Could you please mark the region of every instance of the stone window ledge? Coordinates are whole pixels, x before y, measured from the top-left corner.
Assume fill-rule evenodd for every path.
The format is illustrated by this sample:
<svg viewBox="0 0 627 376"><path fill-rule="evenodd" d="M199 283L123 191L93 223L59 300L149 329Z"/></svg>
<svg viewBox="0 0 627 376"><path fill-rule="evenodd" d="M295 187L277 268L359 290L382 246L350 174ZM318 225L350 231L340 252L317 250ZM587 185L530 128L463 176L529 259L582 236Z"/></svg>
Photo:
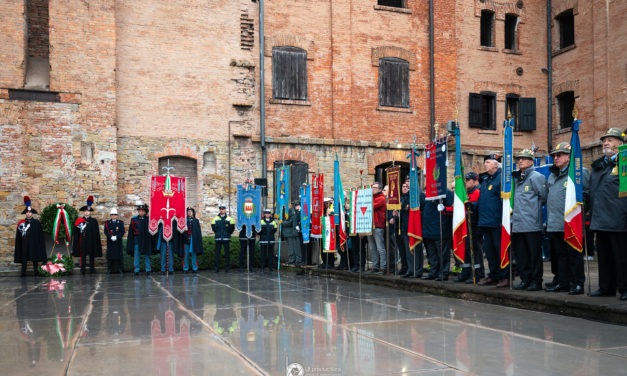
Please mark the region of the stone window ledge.
<svg viewBox="0 0 627 376"><path fill-rule="evenodd" d="M569 127L568 128L564 128L558 129L553 131L553 134L562 134L569 133L573 130Z"/></svg>
<svg viewBox="0 0 627 376"><path fill-rule="evenodd" d="M520 50L505 49L505 48L500 51L507 54L509 54L522 55L522 51L521 53Z"/></svg>
<svg viewBox="0 0 627 376"><path fill-rule="evenodd" d="M391 12L408 14L412 14L412 10L407 8L403 8L386 6L378 5L374 5L374 10L383 11L387 11Z"/></svg>
<svg viewBox="0 0 627 376"><path fill-rule="evenodd" d="M552 51L552 55L553 57L561 54L574 49L576 48L576 44L572 44L572 45L565 47L561 49L557 49Z"/></svg>
<svg viewBox="0 0 627 376"><path fill-rule="evenodd" d="M498 48L497 47L479 46L478 49L482 51L494 52L498 52Z"/></svg>
<svg viewBox="0 0 627 376"><path fill-rule="evenodd" d="M377 111L395 112L402 113L412 113L413 115L413 112L411 108L396 107L382 106L377 106Z"/></svg>
<svg viewBox="0 0 627 376"><path fill-rule="evenodd" d="M493 135L500 135L500 132L496 130L492 130L482 129L477 131L478 134Z"/></svg>
<svg viewBox="0 0 627 376"><path fill-rule="evenodd" d="M312 106L311 101L307 100L298 100L278 99L273 98L269 100L270 105L271 104L278 104L291 105L308 106Z"/></svg>

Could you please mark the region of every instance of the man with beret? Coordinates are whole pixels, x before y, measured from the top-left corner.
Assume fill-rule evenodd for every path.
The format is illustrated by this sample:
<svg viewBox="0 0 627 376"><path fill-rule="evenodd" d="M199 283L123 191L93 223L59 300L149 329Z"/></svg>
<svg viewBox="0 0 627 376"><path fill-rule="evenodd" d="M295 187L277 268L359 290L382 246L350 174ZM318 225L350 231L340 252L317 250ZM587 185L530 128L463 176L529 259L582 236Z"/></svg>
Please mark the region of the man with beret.
<svg viewBox="0 0 627 376"><path fill-rule="evenodd" d="M106 221L104 225L104 233L107 240L107 267L108 275L117 270L121 274L123 274L122 257L122 241L125 231L124 222L118 219L118 213L117 208L113 208L110 212L111 219Z"/></svg>
<svg viewBox="0 0 627 376"><path fill-rule="evenodd" d="M37 219L33 218L33 214L37 214L37 211L31 207L31 199L26 195L24 198L25 208L21 213L25 215L25 219L19 221L17 226L14 253L14 263L21 263L21 274L22 278L26 275L27 263L29 261L33 262L34 275L38 277L38 263L47 261L47 256L43 232L41 224Z"/></svg>
<svg viewBox="0 0 627 376"><path fill-rule="evenodd" d="M488 276L479 281L477 285L495 285L498 287L509 287L509 265L501 269L501 259L500 250L502 218L501 177L500 156L496 154L488 154L484 159L484 166L486 171L482 175L479 199L477 207L478 213L478 225L484 240L484 251L488 260L489 272Z"/></svg>
<svg viewBox="0 0 627 376"><path fill-rule="evenodd" d="M146 274L150 276L151 270L151 262L150 257L153 252L153 237L148 230L149 220L147 216L148 211L148 207L145 203L137 206L138 215L131 218L127 239L127 243L126 248L127 254L134 256L134 275L137 276L140 270L140 263L141 255L144 255L144 261Z"/></svg>
<svg viewBox="0 0 627 376"><path fill-rule="evenodd" d="M553 158L553 164L550 168L551 173L547 181L547 187L548 193L546 198L547 218L547 233L549 237L551 246L551 269L557 280L556 285L546 287L547 292L568 292L572 295L582 294L584 290L585 275L584 271L583 254L570 246L564 239L564 215L571 147L568 142L561 142L550 153ZM582 171L582 182L584 195L587 196L589 187L589 172L585 167Z"/></svg>
<svg viewBox="0 0 627 376"><path fill-rule="evenodd" d="M592 297L607 296L615 296L618 289L622 301L627 300L627 255L625 243L627 239L627 197L619 198L618 153L618 147L624 143L624 134L619 128L611 128L601 137L603 156L593 162L590 177L590 198L591 220L590 229L597 233L597 246L599 269L599 290L591 293Z"/></svg>
<svg viewBox="0 0 627 376"><path fill-rule="evenodd" d="M542 288L543 264L541 249L543 224L542 204L546 199L546 178L534 169L534 153L530 149L525 149L515 155L518 169L512 173L513 181L513 193L514 198L513 211L511 219L512 228L511 243L511 248L514 253L521 279L521 283L513 287L518 290L537 291Z"/></svg>
<svg viewBox="0 0 627 376"><path fill-rule="evenodd" d="M472 249L474 257L474 262L471 256L470 240L470 236L466 236L465 253L465 262L462 266L462 271L458 277L453 281L457 282L464 282L468 284L473 283L472 267L475 271L474 277L477 282L484 278L484 267L482 245L482 236L478 226L477 206L480 195L478 176L475 172L470 172L465 175L465 183L468 199L466 207L470 221L470 227L472 238Z"/></svg>
<svg viewBox="0 0 627 376"><path fill-rule="evenodd" d="M215 272L218 273L219 271L221 248L224 248L226 263L225 273L230 271L230 249L231 235L235 229L235 222L226 212L226 206L221 204L219 207L219 214L212 220L211 225L213 231L215 235Z"/></svg>
<svg viewBox="0 0 627 376"><path fill-rule="evenodd" d="M93 196L89 196L87 200L87 204L79 209L84 215L76 220L75 225L75 229L73 243L73 250L72 255L75 257L80 257L80 264L81 274L86 274L86 259L88 255L90 259L90 272L92 275L95 271L95 257L102 257L102 247L100 237L99 225L97 220L91 216L93 200Z"/></svg>

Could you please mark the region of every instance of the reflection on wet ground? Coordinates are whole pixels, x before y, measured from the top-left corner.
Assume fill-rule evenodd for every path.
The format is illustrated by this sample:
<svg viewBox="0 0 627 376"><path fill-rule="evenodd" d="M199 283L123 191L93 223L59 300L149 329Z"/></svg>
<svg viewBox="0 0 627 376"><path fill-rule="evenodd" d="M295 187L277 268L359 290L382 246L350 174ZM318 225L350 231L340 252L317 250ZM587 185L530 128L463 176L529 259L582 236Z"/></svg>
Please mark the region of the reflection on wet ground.
<svg viewBox="0 0 627 376"><path fill-rule="evenodd" d="M217 375L286 374L288 367L295 375L302 368L304 375L553 375L623 375L627 366L627 327L467 301L324 278L290 274L218 274L208 273L144 277L95 275L48 279L0 277L0 370L7 375L96 375L100 374Z"/></svg>

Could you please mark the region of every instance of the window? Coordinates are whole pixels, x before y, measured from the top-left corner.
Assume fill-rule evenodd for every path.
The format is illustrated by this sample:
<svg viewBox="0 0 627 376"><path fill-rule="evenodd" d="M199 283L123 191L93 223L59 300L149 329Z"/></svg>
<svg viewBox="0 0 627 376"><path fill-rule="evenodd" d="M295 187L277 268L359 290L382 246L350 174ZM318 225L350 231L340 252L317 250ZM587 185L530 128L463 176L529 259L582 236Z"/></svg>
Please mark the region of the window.
<svg viewBox="0 0 627 376"><path fill-rule="evenodd" d="M45 90L49 90L50 78L50 74L49 51L50 47L49 38L49 9L48 0L28 0L26 4L27 42L26 51L27 56L26 61L26 69L24 86L26 89Z"/></svg>
<svg viewBox="0 0 627 376"><path fill-rule="evenodd" d="M574 10L570 9L563 12L556 17L559 29L559 33L560 49L562 49L569 46L574 45L575 41L574 28L574 16L573 11Z"/></svg>
<svg viewBox="0 0 627 376"><path fill-rule="evenodd" d="M481 31L480 29L481 34L480 39L481 37L481 46L490 47L494 47L493 36L494 12L489 10L482 10L481 13Z"/></svg>
<svg viewBox="0 0 627 376"><path fill-rule="evenodd" d="M514 123L513 127L515 131L531 131L536 129L536 98L520 98L520 96L516 94L506 94L505 118L507 118L507 111L510 110L513 117Z"/></svg>
<svg viewBox="0 0 627 376"><path fill-rule="evenodd" d="M379 105L383 106L409 108L409 62L405 60L397 58L383 58L379 60Z"/></svg>
<svg viewBox="0 0 627 376"><path fill-rule="evenodd" d="M560 124L560 129L569 128L572 126L573 118L572 113L574 106L575 102L574 91L567 91L557 95Z"/></svg>
<svg viewBox="0 0 627 376"><path fill-rule="evenodd" d="M492 130L496 130L496 120L495 116L496 100L496 94L492 92L483 92L479 94L475 93L470 93L469 100L469 127L474 128L478 128Z"/></svg>
<svg viewBox="0 0 627 376"><path fill-rule="evenodd" d="M272 58L272 93L274 99L299 100L307 100L307 54L305 50L294 47L273 47Z"/></svg>
<svg viewBox="0 0 627 376"><path fill-rule="evenodd" d="M510 110L514 123L513 129L516 130L518 129L519 121L519 108L520 96L516 94L506 94L505 117L506 120Z"/></svg>
<svg viewBox="0 0 627 376"><path fill-rule="evenodd" d="M506 14L505 19L505 44L503 48L511 50L517 50L517 45L516 41L517 37L518 15Z"/></svg>
<svg viewBox="0 0 627 376"><path fill-rule="evenodd" d="M383 6L396 7L400 8L404 8L404 0L378 0L377 4Z"/></svg>
<svg viewBox="0 0 627 376"><path fill-rule="evenodd" d="M300 188L304 183L308 183L308 164L302 161L288 160L283 161L275 161L274 164L273 174L276 174L276 169L285 165L290 165L290 202L296 201L300 201ZM276 192L277 177L273 175L273 192Z"/></svg>
<svg viewBox="0 0 627 376"><path fill-rule="evenodd" d="M159 158L158 163L158 175L164 175L166 172L165 166L174 167L170 172L172 176L185 177L186 181L186 205L197 209L197 213L201 212L198 207L197 196L198 190L197 185L198 181L197 176L197 160L181 156L168 156ZM223 196L218 199L226 198Z"/></svg>

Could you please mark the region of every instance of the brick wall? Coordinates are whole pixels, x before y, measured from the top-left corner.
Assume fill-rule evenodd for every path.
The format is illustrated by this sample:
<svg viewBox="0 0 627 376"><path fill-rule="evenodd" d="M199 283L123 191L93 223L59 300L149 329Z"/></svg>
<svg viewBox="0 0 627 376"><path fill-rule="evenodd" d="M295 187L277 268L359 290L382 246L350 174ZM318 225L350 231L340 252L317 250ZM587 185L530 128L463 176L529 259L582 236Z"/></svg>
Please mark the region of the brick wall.
<svg viewBox="0 0 627 376"><path fill-rule="evenodd" d="M24 0L3 0L0 5L0 87L4 88L11 87L22 87L24 83L24 69L25 61L24 57L27 37L26 30L25 17Z"/></svg>
<svg viewBox="0 0 627 376"><path fill-rule="evenodd" d="M31 0L25 2L27 5L27 10L26 14L28 31L28 49L27 53L29 57L46 58L49 56L49 42L48 13L48 0Z"/></svg>

